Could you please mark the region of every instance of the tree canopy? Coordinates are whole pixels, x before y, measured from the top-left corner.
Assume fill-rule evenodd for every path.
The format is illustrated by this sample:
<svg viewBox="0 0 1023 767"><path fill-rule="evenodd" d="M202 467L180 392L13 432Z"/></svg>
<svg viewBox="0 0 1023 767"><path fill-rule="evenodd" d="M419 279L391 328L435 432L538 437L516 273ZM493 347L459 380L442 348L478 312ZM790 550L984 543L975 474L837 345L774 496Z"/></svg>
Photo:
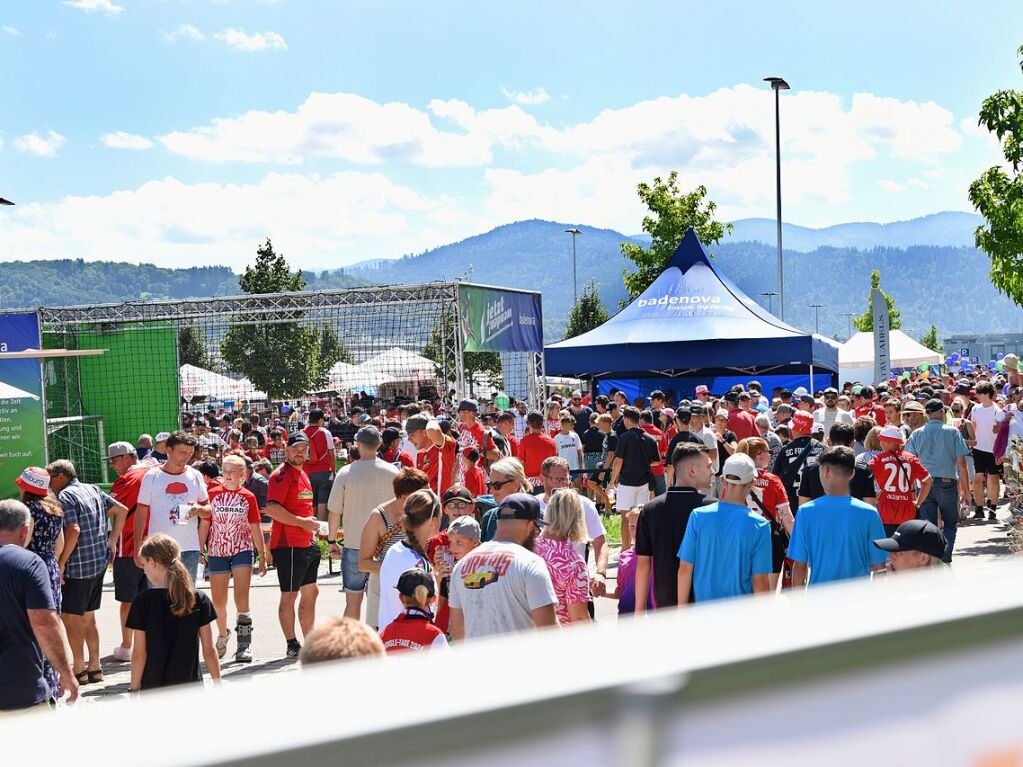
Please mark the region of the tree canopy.
<svg viewBox="0 0 1023 767"><path fill-rule="evenodd" d="M595 281L588 281L584 286L583 294L572 307L569 314L565 339L571 338L598 327L608 320L609 315L600 298Z"/></svg>
<svg viewBox="0 0 1023 767"><path fill-rule="evenodd" d="M677 182L678 172L672 170L666 181L659 177L654 178L651 184L642 181L637 187L637 193L650 212L643 220L641 229L651 237L650 247L645 248L635 243L622 243L620 247L623 255L633 262L637 268L631 272L623 268L623 278L630 300L639 296L664 269L689 227L694 228L703 245L717 244L732 228L732 224L723 224L715 220L716 203L706 199L708 191L702 184L686 194L680 190Z"/></svg>
<svg viewBox="0 0 1023 767"><path fill-rule="evenodd" d="M874 328L873 321L873 290L880 287L880 271L876 269L871 271L871 288L868 292L867 310L858 317L853 318L853 323L857 329L863 332L873 332ZM882 290L881 293L887 301L889 321L889 330L901 328L900 312L895 307L893 298Z"/></svg>
<svg viewBox="0 0 1023 767"><path fill-rule="evenodd" d="M939 353L944 354L944 350L938 337L938 332L936 327L933 323L927 333L919 340L921 344L931 350Z"/></svg>

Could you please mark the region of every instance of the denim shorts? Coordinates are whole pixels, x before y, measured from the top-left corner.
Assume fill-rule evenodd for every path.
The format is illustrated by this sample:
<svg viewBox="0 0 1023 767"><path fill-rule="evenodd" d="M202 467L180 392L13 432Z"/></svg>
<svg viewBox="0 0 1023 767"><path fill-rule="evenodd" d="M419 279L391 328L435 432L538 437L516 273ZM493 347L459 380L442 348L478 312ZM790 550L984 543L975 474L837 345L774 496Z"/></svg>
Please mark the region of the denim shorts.
<svg viewBox="0 0 1023 767"><path fill-rule="evenodd" d="M231 556L208 556L206 572L211 575L227 574L236 568L252 568L254 557L254 553L252 549L248 549L238 552Z"/></svg>
<svg viewBox="0 0 1023 767"><path fill-rule="evenodd" d="M361 593L365 590L368 578L368 573L361 571L358 566L359 558L359 550L346 547L342 549L341 568L344 589L346 592Z"/></svg>

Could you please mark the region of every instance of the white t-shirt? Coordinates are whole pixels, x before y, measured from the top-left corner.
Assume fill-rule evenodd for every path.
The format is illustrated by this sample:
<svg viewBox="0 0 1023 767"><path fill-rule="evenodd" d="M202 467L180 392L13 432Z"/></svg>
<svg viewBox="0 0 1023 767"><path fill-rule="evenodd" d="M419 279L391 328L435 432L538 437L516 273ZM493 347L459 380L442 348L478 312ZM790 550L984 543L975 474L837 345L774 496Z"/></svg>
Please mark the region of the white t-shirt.
<svg viewBox="0 0 1023 767"><path fill-rule="evenodd" d="M823 426L825 439L829 438L831 427L837 423L843 423L853 427L854 419L852 413L838 409L834 411L830 412L824 407L814 412L813 416L814 424Z"/></svg>
<svg viewBox="0 0 1023 767"><path fill-rule="evenodd" d="M972 410L971 419L975 426L977 443L975 449L984 452L993 453L996 435L993 430L995 424L1001 420L1001 409L996 405L992 404L985 407L978 404Z"/></svg>
<svg viewBox="0 0 1023 767"><path fill-rule="evenodd" d="M571 431L567 434L558 433L554 438L555 443L557 447L559 456L564 459L569 463L570 470L578 470L582 468L579 459L579 453L582 449L581 439L576 431Z"/></svg>
<svg viewBox="0 0 1023 767"><path fill-rule="evenodd" d="M406 545L406 541L399 541L388 550L381 564L380 573L380 596L377 623L378 630L381 631L403 613L405 609L401 602L397 586L398 579L407 570L415 568L429 570L426 561L418 552Z"/></svg>
<svg viewBox="0 0 1023 767"><path fill-rule="evenodd" d="M202 474L188 465L181 474L171 474L162 466L149 470L143 478L139 492L138 503L148 505L150 510L148 528L149 534L164 533L175 539L183 551L199 551L198 528L199 517L193 517L184 525L177 524L180 504L205 503L209 500L206 485Z"/></svg>
<svg viewBox="0 0 1023 767"><path fill-rule="evenodd" d="M602 536L606 536L606 531L599 514L593 501L580 494L580 499L583 508L588 539L591 542ZM585 561L586 542L577 542L572 545ZM542 512L546 512L547 502L542 496L539 500Z"/></svg>
<svg viewBox="0 0 1023 767"><path fill-rule="evenodd" d="M546 562L539 556L516 544L494 541L489 541L471 551L455 565L450 579L449 602L451 608L461 610L464 618L465 638L470 639L528 630L534 627L531 611L550 605L557 605L557 598Z"/></svg>

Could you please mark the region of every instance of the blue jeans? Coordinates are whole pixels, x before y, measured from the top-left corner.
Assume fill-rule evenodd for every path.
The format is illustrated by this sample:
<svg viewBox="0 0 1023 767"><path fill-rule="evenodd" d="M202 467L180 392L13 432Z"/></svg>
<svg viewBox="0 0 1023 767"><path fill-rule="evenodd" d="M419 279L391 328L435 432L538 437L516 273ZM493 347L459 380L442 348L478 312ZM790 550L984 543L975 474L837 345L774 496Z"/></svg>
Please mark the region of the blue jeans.
<svg viewBox="0 0 1023 767"><path fill-rule="evenodd" d="M200 559L200 552L196 550L194 551L181 551L180 558L192 580L194 588L197 575L198 567ZM150 588L154 587L152 583L147 581Z"/></svg>
<svg viewBox="0 0 1023 767"><path fill-rule="evenodd" d="M959 499L957 481L953 479L936 479L926 500L919 509L919 517L933 523L937 524L939 510L943 524L943 531L946 538L946 547L944 559L948 562L951 558L957 532Z"/></svg>

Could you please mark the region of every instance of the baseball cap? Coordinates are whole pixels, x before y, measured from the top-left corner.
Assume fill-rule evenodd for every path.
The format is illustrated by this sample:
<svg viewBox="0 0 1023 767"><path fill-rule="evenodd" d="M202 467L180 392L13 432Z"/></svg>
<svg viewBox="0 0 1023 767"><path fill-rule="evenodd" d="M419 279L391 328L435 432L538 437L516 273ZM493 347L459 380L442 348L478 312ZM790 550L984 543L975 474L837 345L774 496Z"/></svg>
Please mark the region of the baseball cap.
<svg viewBox="0 0 1023 767"><path fill-rule="evenodd" d="M296 431L288 435L287 445L290 447L299 444L309 444L309 438L303 431Z"/></svg>
<svg viewBox="0 0 1023 767"><path fill-rule="evenodd" d="M162 442L166 442L171 436L169 432L163 431L156 434L154 441L156 443Z"/></svg>
<svg viewBox="0 0 1023 767"><path fill-rule="evenodd" d="M136 454L135 447L126 441L119 441L113 443L108 446L108 458L113 458L125 455L132 455Z"/></svg>
<svg viewBox="0 0 1023 767"><path fill-rule="evenodd" d="M926 413L931 414L945 411L945 407L943 403L940 399L931 399L926 402L924 409Z"/></svg>
<svg viewBox="0 0 1023 767"><path fill-rule="evenodd" d="M853 386L851 390L851 394L855 395L859 395L862 391L863 386L855 385L857 386Z"/></svg>
<svg viewBox="0 0 1023 767"><path fill-rule="evenodd" d="M474 413L478 412L478 405L475 400L469 399L464 399L459 402L457 410L460 411L470 411Z"/></svg>
<svg viewBox="0 0 1023 767"><path fill-rule="evenodd" d="M532 521L540 526L545 524L541 507L539 501L535 496L524 493L513 493L504 499L498 508L497 520L525 520Z"/></svg>
<svg viewBox="0 0 1023 767"><path fill-rule="evenodd" d="M804 411L796 411L792 416L791 422L793 430L801 433L808 434L812 432L813 428L813 415Z"/></svg>
<svg viewBox="0 0 1023 767"><path fill-rule="evenodd" d="M730 481L741 484L746 484L751 482L757 477L757 471L754 462L748 455L737 453L730 456L725 462L722 468L722 477Z"/></svg>
<svg viewBox="0 0 1023 767"><path fill-rule="evenodd" d="M29 493L42 496L48 495L50 481L50 475L45 469L38 467L30 466L23 470L20 476L15 479L16 486Z"/></svg>
<svg viewBox="0 0 1023 767"><path fill-rule="evenodd" d="M425 415L416 414L410 417L406 420L405 427L406 433L409 435L425 429L429 422L429 418Z"/></svg>
<svg viewBox="0 0 1023 767"><path fill-rule="evenodd" d="M665 407L663 412L664 412L666 416L670 419L675 419L676 412L674 409ZM684 409L688 412L688 407Z"/></svg>
<svg viewBox="0 0 1023 767"><path fill-rule="evenodd" d="M697 395L702 394L709 394L709 388L705 385L699 385L695 388L695 392Z"/></svg>
<svg viewBox="0 0 1023 767"><path fill-rule="evenodd" d="M481 537L481 529L480 525L472 515L466 515L452 520L447 531L449 535L461 535L476 541L480 541Z"/></svg>
<svg viewBox="0 0 1023 767"><path fill-rule="evenodd" d="M800 386L793 390L793 396L797 397L801 397L809 393L807 389L802 386Z"/></svg>
<svg viewBox="0 0 1023 767"><path fill-rule="evenodd" d="M355 438L358 443L370 446L377 445L381 439L381 433L375 426L369 425L360 428L357 432Z"/></svg>
<svg viewBox="0 0 1023 767"><path fill-rule="evenodd" d="M449 487L443 494L442 503L444 505L455 499L459 499L471 504L475 498L468 489L461 485L456 484Z"/></svg>
<svg viewBox="0 0 1023 767"><path fill-rule="evenodd" d="M906 551L919 551L940 558L944 557L947 542L945 536L935 524L926 520L914 519L902 523L890 537L874 540L874 545L883 550L891 552Z"/></svg>
<svg viewBox="0 0 1023 767"><path fill-rule="evenodd" d="M898 427L891 425L885 425L878 434L878 440L884 440L900 442L904 442L904 436L902 432Z"/></svg>
<svg viewBox="0 0 1023 767"><path fill-rule="evenodd" d="M790 405L783 403L777 407L776 413L781 414L791 414L794 412L794 408Z"/></svg>
<svg viewBox="0 0 1023 767"><path fill-rule="evenodd" d="M381 433L381 439L383 444L390 444L396 440L400 439L401 435L400 431L396 428L392 427L387 427Z"/></svg>
<svg viewBox="0 0 1023 767"><path fill-rule="evenodd" d="M838 396L838 390L833 387L827 387L823 392L824 397L831 396Z"/></svg>
<svg viewBox="0 0 1023 767"><path fill-rule="evenodd" d="M416 589L421 586L427 588L429 596L435 596L436 592L436 587L433 576L422 569L418 568L413 568L403 572L399 577L396 586L399 593L404 596L414 598Z"/></svg>
<svg viewBox="0 0 1023 767"><path fill-rule="evenodd" d="M722 417L727 419L729 415L728 411L724 409L718 409L715 414L715 417Z"/></svg>

